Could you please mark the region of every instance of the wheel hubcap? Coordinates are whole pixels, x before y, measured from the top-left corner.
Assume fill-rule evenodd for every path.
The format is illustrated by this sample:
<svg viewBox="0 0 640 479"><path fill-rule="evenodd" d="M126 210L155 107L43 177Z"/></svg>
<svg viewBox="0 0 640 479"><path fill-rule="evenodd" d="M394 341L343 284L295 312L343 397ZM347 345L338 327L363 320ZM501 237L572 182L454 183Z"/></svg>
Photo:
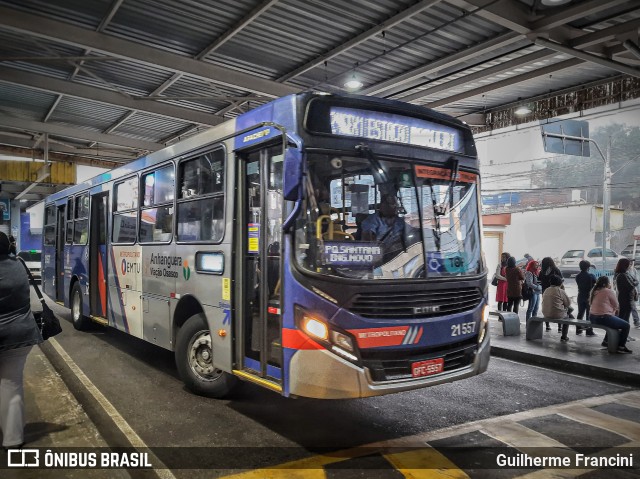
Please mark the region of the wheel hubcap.
<svg viewBox="0 0 640 479"><path fill-rule="evenodd" d="M203 380L208 381L212 381L218 378L223 374L222 370L213 368L213 357L211 343L211 337L209 331L201 331L194 336L190 345L189 352L189 365L194 373Z"/></svg>

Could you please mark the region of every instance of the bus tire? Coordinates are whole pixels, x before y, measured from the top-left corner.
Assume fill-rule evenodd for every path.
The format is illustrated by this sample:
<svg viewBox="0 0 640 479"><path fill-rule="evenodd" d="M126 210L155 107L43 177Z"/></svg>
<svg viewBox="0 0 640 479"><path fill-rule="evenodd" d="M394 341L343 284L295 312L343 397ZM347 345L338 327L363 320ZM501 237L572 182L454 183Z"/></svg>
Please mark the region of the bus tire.
<svg viewBox="0 0 640 479"><path fill-rule="evenodd" d="M71 317L73 325L76 330L83 330L87 329L89 322L88 318L83 313L83 308L82 291L79 283L77 280L73 285L70 298Z"/></svg>
<svg viewBox="0 0 640 479"><path fill-rule="evenodd" d="M214 352L212 352L210 331L208 330L205 315L201 313L189 318L178 331L176 341L175 357L177 369L180 377L188 389L194 393L205 397L221 398L228 394L238 382L236 377L213 366L213 360Z"/></svg>

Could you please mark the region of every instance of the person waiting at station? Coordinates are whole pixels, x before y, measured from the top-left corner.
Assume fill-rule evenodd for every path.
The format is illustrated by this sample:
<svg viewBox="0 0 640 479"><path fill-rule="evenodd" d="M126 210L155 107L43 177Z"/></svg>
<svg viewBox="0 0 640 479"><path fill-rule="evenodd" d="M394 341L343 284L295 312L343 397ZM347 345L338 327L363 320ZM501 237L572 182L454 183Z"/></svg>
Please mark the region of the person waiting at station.
<svg viewBox="0 0 640 479"><path fill-rule="evenodd" d="M518 314L520 300L522 299L522 284L525 278L521 269L516 266L516 261L515 257L509 257L507 261L507 265L505 274L507 282L507 296L508 298L507 311Z"/></svg>
<svg viewBox="0 0 640 479"><path fill-rule="evenodd" d="M589 305L589 295L596 283L596 279L595 275L589 272L591 265L589 261L583 260L579 263L580 272L575 278L578 288L577 304L578 310L577 319L582 320L583 316L586 321L589 321L590 306ZM592 328L588 328L585 336L596 336L596 334ZM576 327L576 334L581 334L583 328Z"/></svg>
<svg viewBox="0 0 640 479"><path fill-rule="evenodd" d="M537 315L541 297L542 289L538 279L539 269L539 264L537 261L533 260L526 265L525 282L531 291L531 296L528 301L528 305L526 313L526 320L528 320L532 317Z"/></svg>
<svg viewBox="0 0 640 479"><path fill-rule="evenodd" d="M507 293L507 285L506 272L507 262L511 255L507 252L503 252L501 255L501 262L497 266L494 276L494 279L496 283L496 300L498 307L498 311L507 311L508 300Z"/></svg>
<svg viewBox="0 0 640 479"><path fill-rule="evenodd" d="M611 288L611 284L607 276L600 276L597 281L590 294L590 320L593 324L597 324L620 330L620 340L618 348L618 353L632 353L626 346L631 324L616 316L619 306L615 293ZM606 334L601 346L608 347L608 336Z"/></svg>
<svg viewBox="0 0 640 479"><path fill-rule="evenodd" d="M614 282L616 286L618 303L619 303L619 317L625 321L630 323L631 309L637 293L636 288L638 285L638 281L629 271L631 263L630 259L622 257L618 261L615 270Z"/></svg>
<svg viewBox="0 0 640 479"><path fill-rule="evenodd" d="M541 270L538 277L542 290L543 298L545 290L550 286L550 281L552 276L559 276L562 280L562 274L556 265L551 257L544 257L541 262ZM550 324L546 321L546 332L551 330ZM558 332L562 331L561 325L558 325Z"/></svg>
<svg viewBox="0 0 640 479"><path fill-rule="evenodd" d="M544 318L555 319L563 319L569 317L571 302L565 291L561 287L563 282L561 277L553 274L550 278L550 286L546 288L542 296L542 310ZM562 334L560 340L562 342L568 342L568 325L561 325L561 330Z"/></svg>

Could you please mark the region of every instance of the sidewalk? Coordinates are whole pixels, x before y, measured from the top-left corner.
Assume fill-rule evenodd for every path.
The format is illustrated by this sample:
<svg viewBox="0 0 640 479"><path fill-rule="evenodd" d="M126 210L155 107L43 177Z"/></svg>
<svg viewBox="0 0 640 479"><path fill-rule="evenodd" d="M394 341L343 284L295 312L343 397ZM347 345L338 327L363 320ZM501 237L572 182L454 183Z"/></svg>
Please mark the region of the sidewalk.
<svg viewBox="0 0 640 479"><path fill-rule="evenodd" d="M543 339L526 341L525 336L526 328L523 310L520 315L520 336L504 336L502 324L496 316L490 315L491 339L491 355L544 367L609 381L619 382L629 386L640 387L640 329L631 327L630 335L638 340L627 342L627 347L632 350L633 354L611 354L600 345L604 337L604 331L596 330L597 337L586 337L584 333L576 336L574 326L569 329L569 341L565 343L560 342L561 334L557 332L557 324L551 324L552 330L543 332Z"/></svg>
<svg viewBox="0 0 640 479"><path fill-rule="evenodd" d="M34 346L29 354L25 369L24 380L26 417L25 438L25 448L47 448L52 447L89 448L108 447L93 423L55 370L39 346ZM105 478L128 478L126 471L111 469L2 469L1 473L3 478L35 479L64 477L69 478L87 478L92 479ZM6 463L6 452L0 449L0 462L3 467Z"/></svg>

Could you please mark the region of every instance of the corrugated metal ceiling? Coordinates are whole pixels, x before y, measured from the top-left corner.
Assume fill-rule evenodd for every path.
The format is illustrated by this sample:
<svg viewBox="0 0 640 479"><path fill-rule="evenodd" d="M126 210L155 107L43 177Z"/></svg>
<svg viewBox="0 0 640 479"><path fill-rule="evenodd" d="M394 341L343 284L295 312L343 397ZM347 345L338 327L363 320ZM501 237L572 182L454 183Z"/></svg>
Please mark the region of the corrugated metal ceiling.
<svg viewBox="0 0 640 479"><path fill-rule="evenodd" d="M280 95L303 89L344 90L344 82L355 74L364 84L362 92L432 106L460 117L484 118L484 113L505 107L513 102L624 75L637 76L639 60L621 44L626 39L637 40L640 23L640 2L636 0L574 0L552 9L535 0L351 0L190 0L0 0L0 148L18 131L37 140L40 133L54 132L53 125L63 125L71 130L67 137L58 131L49 135L61 144L74 145L87 130L103 133L105 158L119 148L131 156L236 115ZM574 56L532 43L538 36L595 57L571 63ZM18 128L11 126L11 117L27 121ZM84 145L95 146L95 139L89 137ZM140 140L139 149L132 145L132 140Z"/></svg>

